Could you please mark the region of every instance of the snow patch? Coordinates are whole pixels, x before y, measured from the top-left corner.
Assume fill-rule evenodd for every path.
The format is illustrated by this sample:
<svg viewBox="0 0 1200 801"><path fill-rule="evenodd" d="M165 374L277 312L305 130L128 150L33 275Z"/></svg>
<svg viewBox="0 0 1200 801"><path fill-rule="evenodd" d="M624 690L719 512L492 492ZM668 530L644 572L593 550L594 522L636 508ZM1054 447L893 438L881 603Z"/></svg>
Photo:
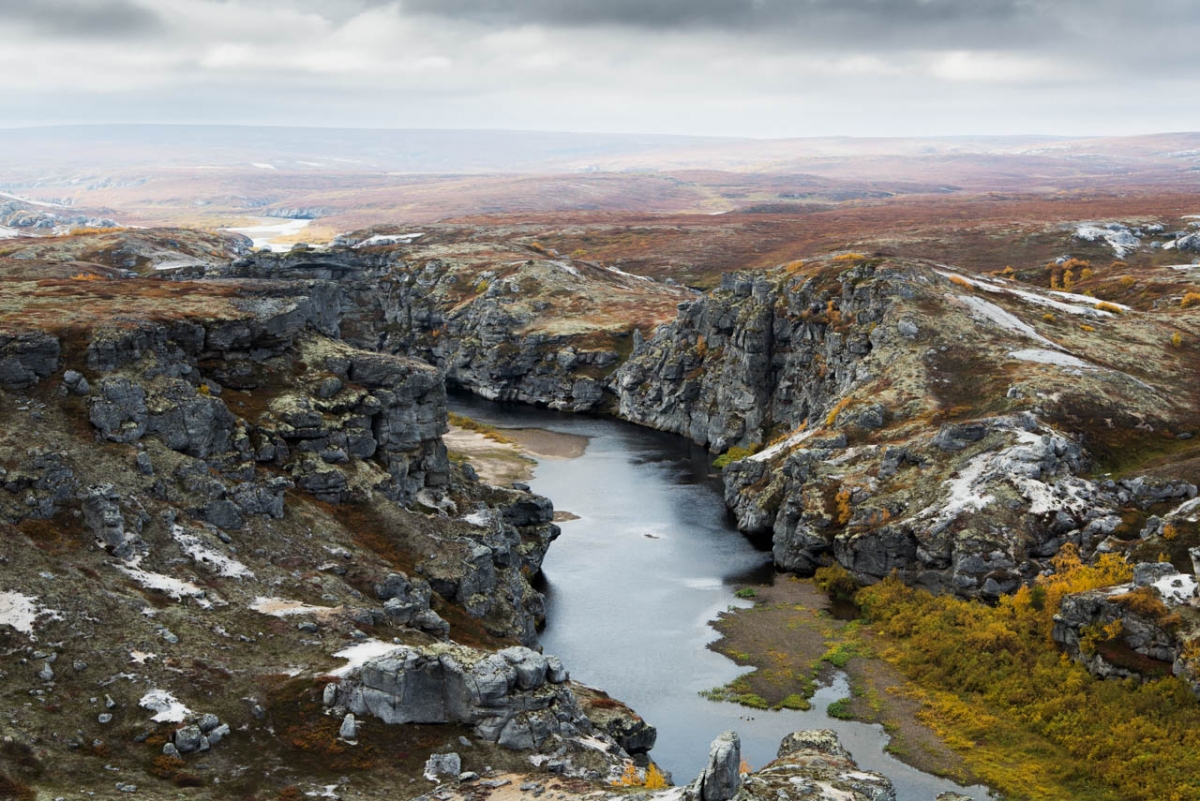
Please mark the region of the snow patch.
<svg viewBox="0 0 1200 801"><path fill-rule="evenodd" d="M156 658L157 654L150 652L144 652L135 650L130 652L130 660L135 664L144 665L149 660Z"/></svg>
<svg viewBox="0 0 1200 801"><path fill-rule="evenodd" d="M180 601L184 597L193 598L204 609L213 609L213 603L205 598L205 590L190 582L145 570L138 567L122 565L116 565L117 569L145 588L162 592L175 600Z"/></svg>
<svg viewBox="0 0 1200 801"><path fill-rule="evenodd" d="M1071 302L1085 306L1093 309L1099 301L1097 298L1091 296L1057 290L1049 290L1049 294L1062 298ZM1107 305L1116 307L1125 312L1133 311L1132 307L1123 304L1107 301L1103 301Z"/></svg>
<svg viewBox="0 0 1200 801"><path fill-rule="evenodd" d="M954 295L954 299L968 306L974 317L984 319L993 323L1003 329L1035 340L1057 349L1062 347L1041 335L1032 327L1012 314L993 303L983 298L968 296Z"/></svg>
<svg viewBox="0 0 1200 801"><path fill-rule="evenodd" d="M171 531L172 536L185 552L190 557L196 562L205 564L212 568L219 576L235 578L254 578L254 573L243 564L211 548L194 535L186 533L182 526L174 525Z"/></svg>
<svg viewBox="0 0 1200 801"><path fill-rule="evenodd" d="M749 461L762 462L768 461L783 452L793 448L809 438L820 429L811 429L797 432L796 432L780 442L773 445L749 457Z"/></svg>
<svg viewBox="0 0 1200 801"><path fill-rule="evenodd" d="M655 280L649 277L636 275L625 272L614 266L609 266L604 269L615 274L625 277L643 281L652 282Z"/></svg>
<svg viewBox="0 0 1200 801"><path fill-rule="evenodd" d="M155 713L151 719L156 722L176 723L183 722L192 711L176 699L172 693L164 690L155 689L148 692L140 699L139 706Z"/></svg>
<svg viewBox="0 0 1200 801"><path fill-rule="evenodd" d="M1196 596L1198 587L1195 577L1184 574L1164 576L1153 584L1164 600L1180 604L1185 603Z"/></svg>
<svg viewBox="0 0 1200 801"><path fill-rule="evenodd" d="M354 245L355 249L374 246L381 246L399 244L408 244L425 235L424 232L409 233L394 235L375 235Z"/></svg>
<svg viewBox="0 0 1200 801"><path fill-rule="evenodd" d="M346 648L333 654L335 658L347 660L347 664L328 673L333 676L342 677L364 666L367 662L404 648L404 646L373 639L369 639Z"/></svg>
<svg viewBox="0 0 1200 801"><path fill-rule="evenodd" d="M1055 293L1074 300L1074 303L1067 303L1031 292L1018 289L1002 283L998 280L985 281L978 278L970 277L951 271L937 270L938 274L951 279L958 279L976 288L995 294L1006 294L1034 304L1071 314L1099 318L1114 318L1114 313L1094 308L1098 300L1087 296L1070 293ZM939 265L949 270L945 265Z"/></svg>
<svg viewBox="0 0 1200 801"><path fill-rule="evenodd" d="M255 162L250 165L260 169L271 170L275 170L278 168L274 165L267 163Z"/></svg>
<svg viewBox="0 0 1200 801"><path fill-rule="evenodd" d="M1139 248L1140 242L1129 229L1122 225L1114 224L1103 226L1093 223L1087 223L1077 226L1075 234L1076 238L1089 242L1104 241L1110 246L1117 257L1122 258Z"/></svg>
<svg viewBox="0 0 1200 801"><path fill-rule="evenodd" d="M202 263L194 260L177 260L173 261L167 261L156 264L153 269L157 271L166 271L195 266L204 266Z"/></svg>
<svg viewBox="0 0 1200 801"><path fill-rule="evenodd" d="M477 511L460 518L461 521L480 528L491 528L492 516L487 512Z"/></svg>
<svg viewBox="0 0 1200 801"><path fill-rule="evenodd" d="M960 470L957 477L945 481L943 485L947 492L947 497L940 510L940 517L951 519L966 511L981 511L996 500L992 494L983 494L976 491L975 487L991 465L996 454L988 453L976 457Z"/></svg>
<svg viewBox="0 0 1200 801"><path fill-rule="evenodd" d="M1022 361L1082 369L1096 370L1101 368L1067 353L1038 349L1025 349L1009 352L1008 356Z"/></svg>
<svg viewBox="0 0 1200 801"><path fill-rule="evenodd" d="M250 606L252 610L268 615L278 617L285 617L308 614L327 615L341 610L341 607L328 607L311 605L300 602L274 597L258 596Z"/></svg>
<svg viewBox="0 0 1200 801"><path fill-rule="evenodd" d="M0 625L6 625L30 637L31 641L37 639L33 635L33 627L38 618L43 617L53 620L62 620L61 614L55 610L43 609L38 606L36 597L13 591L0 592Z"/></svg>
<svg viewBox="0 0 1200 801"><path fill-rule="evenodd" d="M273 218L260 218L261 224L254 226L235 228L219 229L245 235L251 238L253 247L257 249L269 248L273 252L287 252L292 248L291 244L277 244L275 240L300 233L305 228L313 221L306 219L295 219L278 222Z"/></svg>

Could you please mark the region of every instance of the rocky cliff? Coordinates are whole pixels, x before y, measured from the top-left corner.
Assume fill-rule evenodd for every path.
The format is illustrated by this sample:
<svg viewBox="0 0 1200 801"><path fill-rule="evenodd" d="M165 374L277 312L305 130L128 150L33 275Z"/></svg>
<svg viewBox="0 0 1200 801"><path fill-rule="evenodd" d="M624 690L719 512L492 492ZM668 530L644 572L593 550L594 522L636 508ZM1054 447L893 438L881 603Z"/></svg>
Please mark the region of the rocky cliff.
<svg viewBox="0 0 1200 801"><path fill-rule="evenodd" d="M1118 444L1133 449L1190 435L1196 424L1193 390L1179 379L1184 360L1170 353L1171 323L1077 294L1037 292L1001 278L969 277L938 265L850 256L762 275L729 275L720 289L682 308L676 320L639 345L612 379L622 417L686 436L735 457L723 470L727 502L744 532L772 537L777 566L804 574L835 560L868 582L898 571L912 583L994 598L1033 578L1064 542L1075 542L1087 552L1114 545L1128 528L1120 513L1131 504L1189 498L1197 491L1188 481L1103 479L1091 475L1097 453L1119 462ZM1104 351L1099 343L1118 339L1122 346Z"/></svg>
<svg viewBox="0 0 1200 801"><path fill-rule="evenodd" d="M653 282L594 265L536 252L508 253L428 245L418 249L392 243L375 247L339 247L315 252L300 248L286 254L255 253L218 268L197 268L177 273L179 278L213 277L331 281L338 288L342 338L362 348L417 356L440 368L449 383L488 398L532 403L572 411L602 410L608 405L604 381L630 349L639 326L648 330L674 312L676 304L692 294L678 287Z"/></svg>
<svg viewBox="0 0 1200 801"><path fill-rule="evenodd" d="M482 485L447 458L445 383L439 370L409 357L359 349L343 340L339 286L326 280L227 280L196 284L147 280L29 279L25 271L3 281L0 344L0 661L6 703L17 708L32 696L38 705L7 720L1 734L29 759L0 769L49 792L176 782L244 794L261 789L264 770L278 787L349 769L388 764L367 782L384 782L407 769L391 750L420 752L467 731L450 726L432 739L384 730L392 721L351 703L364 719L353 726L329 713L313 677L342 669L357 677L362 648L433 648L452 641L462 659L475 663L497 650L536 644L544 599L529 584L557 530L550 501L527 492ZM590 770L627 757L617 742L598 732L605 745ZM543 742L481 735L481 748L538 747ZM221 784L196 775L187 762L200 750ZM566 737L587 737L590 724L581 712ZM339 727L355 736L362 748L339 745Z"/></svg>

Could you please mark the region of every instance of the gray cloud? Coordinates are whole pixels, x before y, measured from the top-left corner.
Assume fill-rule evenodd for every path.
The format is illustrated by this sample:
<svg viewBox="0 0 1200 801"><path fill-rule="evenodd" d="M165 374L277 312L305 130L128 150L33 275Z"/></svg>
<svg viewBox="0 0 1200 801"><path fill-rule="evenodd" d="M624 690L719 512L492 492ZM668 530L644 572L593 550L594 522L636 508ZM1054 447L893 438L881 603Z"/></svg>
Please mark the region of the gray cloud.
<svg viewBox="0 0 1200 801"><path fill-rule="evenodd" d="M0 21L24 24L44 35L89 38L110 38L134 36L161 29L163 21L155 12L130 0L0 0Z"/></svg>
<svg viewBox="0 0 1200 801"><path fill-rule="evenodd" d="M831 44L856 41L867 47L883 44L944 47L1040 38L1053 34L1058 24L1033 0L656 0L472 0L405 0L402 7L411 12L445 17L472 19L491 24L538 24L573 27L609 25L656 31L692 31L710 29L722 31L764 34L808 43L826 41Z"/></svg>

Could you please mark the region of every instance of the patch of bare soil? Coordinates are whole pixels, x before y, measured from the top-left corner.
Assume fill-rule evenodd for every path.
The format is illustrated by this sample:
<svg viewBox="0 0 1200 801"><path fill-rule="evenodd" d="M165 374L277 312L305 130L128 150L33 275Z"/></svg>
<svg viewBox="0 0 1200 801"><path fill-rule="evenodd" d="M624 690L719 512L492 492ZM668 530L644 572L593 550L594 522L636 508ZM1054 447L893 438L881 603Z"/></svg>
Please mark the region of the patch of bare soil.
<svg viewBox="0 0 1200 801"><path fill-rule="evenodd" d="M581 457L586 450L590 438L581 435L569 434L534 428L505 428L502 433L517 444L521 451L543 459L568 460Z"/></svg>
<svg viewBox="0 0 1200 801"><path fill-rule="evenodd" d="M532 478L536 462L515 445L499 442L480 433L452 426L443 438L450 455L466 458L483 482L496 486L509 486L514 482L525 482Z"/></svg>

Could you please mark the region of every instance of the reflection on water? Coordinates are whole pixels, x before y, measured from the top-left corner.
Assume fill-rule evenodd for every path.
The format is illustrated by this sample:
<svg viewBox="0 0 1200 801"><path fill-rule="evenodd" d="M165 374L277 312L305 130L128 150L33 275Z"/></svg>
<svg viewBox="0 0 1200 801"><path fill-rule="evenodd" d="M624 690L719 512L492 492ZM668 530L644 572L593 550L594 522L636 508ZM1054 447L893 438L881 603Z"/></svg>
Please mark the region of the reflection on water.
<svg viewBox="0 0 1200 801"><path fill-rule="evenodd" d="M829 718L825 707L848 693L844 678L817 692L811 711L760 711L704 699L698 693L726 683L742 672L731 660L704 647L718 635L707 623L728 607L750 605L732 595L737 585L770 583L774 576L769 555L738 533L730 523L718 480L711 472L709 454L681 438L614 421L454 397L452 410L498 426L533 426L590 437L582 457L569 461L540 461L532 488L581 518L561 524L563 533L547 554L540 589L547 594L548 620L541 639L546 652L560 656L576 680L599 687L630 705L660 730L653 758L683 783L702 769L711 741L728 728L740 733L745 760L757 768L774 758L780 740L792 730L834 728L863 768L883 772L897 783L899 801L929 801L940 792L961 788L906 766L881 751L887 739L881 727ZM987 797L981 787L968 793L979 800Z"/></svg>

